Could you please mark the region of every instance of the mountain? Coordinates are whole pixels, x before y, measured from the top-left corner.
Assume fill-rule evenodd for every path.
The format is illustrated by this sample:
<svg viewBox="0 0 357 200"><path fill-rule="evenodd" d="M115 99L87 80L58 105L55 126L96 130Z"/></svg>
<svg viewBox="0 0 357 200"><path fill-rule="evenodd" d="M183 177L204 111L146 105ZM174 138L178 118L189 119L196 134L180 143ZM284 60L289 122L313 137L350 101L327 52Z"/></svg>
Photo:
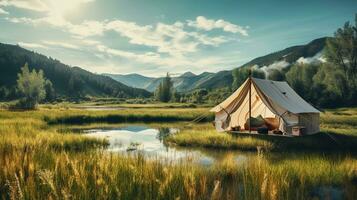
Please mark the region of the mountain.
<svg viewBox="0 0 357 200"><path fill-rule="evenodd" d="M307 44L303 45L294 46L263 56L254 59L244 64L239 67L256 67L266 71L269 69L274 68L281 70L282 69L287 68L292 64L298 61L305 62L312 62L316 60L321 59L321 54L326 44L327 37L323 37L314 40ZM201 84L197 85L195 89L213 89L225 87L230 87L233 81L232 71L231 70L227 71L222 71L215 73L212 77Z"/></svg>
<svg viewBox="0 0 357 200"><path fill-rule="evenodd" d="M13 89L16 84L17 75L20 71L20 68L26 63L28 63L30 69L43 70L45 77L53 83L53 87L57 95L67 97L75 97L87 95L101 97L107 96L114 97L147 97L151 95L148 91L127 86L109 77L92 73L78 67L71 67L62 63L59 61L25 49L19 46L0 43L0 88L4 88Z"/></svg>
<svg viewBox="0 0 357 200"><path fill-rule="evenodd" d="M151 92L155 91L155 90L162 81L163 77L156 78L143 76L138 74L130 74L126 75L114 74L102 74L108 76L118 81L131 86L134 87L141 88ZM201 74L197 75L191 72L185 72L185 73L177 77L172 77L173 84L176 90L180 92L183 92L195 89L197 87L202 83L209 79L213 74L214 73L205 72Z"/></svg>
<svg viewBox="0 0 357 200"><path fill-rule="evenodd" d="M184 73L179 77L193 77L197 75L193 73L189 71Z"/></svg>
<svg viewBox="0 0 357 200"><path fill-rule="evenodd" d="M321 53L325 45L327 37L316 39L305 45L294 46L263 56L254 59L239 67L256 67L265 70L272 68L282 69L287 68L292 64L298 61L311 62L315 59L321 59ZM177 91L184 92L190 91L196 89L213 89L225 87L230 87L233 81L232 73L231 69L226 71L221 71L214 73L205 72L201 74L196 75L191 72L186 72L180 76L171 78ZM119 75L106 74L109 76L118 81L125 83L130 86L135 87L142 88L152 92L157 88L163 78L155 78L145 77L139 74Z"/></svg>
<svg viewBox="0 0 357 200"><path fill-rule="evenodd" d="M123 75L119 74L112 74L104 73L103 75L111 77L111 78L124 84L132 87L146 89L146 87L156 78L149 77L134 73L132 74Z"/></svg>

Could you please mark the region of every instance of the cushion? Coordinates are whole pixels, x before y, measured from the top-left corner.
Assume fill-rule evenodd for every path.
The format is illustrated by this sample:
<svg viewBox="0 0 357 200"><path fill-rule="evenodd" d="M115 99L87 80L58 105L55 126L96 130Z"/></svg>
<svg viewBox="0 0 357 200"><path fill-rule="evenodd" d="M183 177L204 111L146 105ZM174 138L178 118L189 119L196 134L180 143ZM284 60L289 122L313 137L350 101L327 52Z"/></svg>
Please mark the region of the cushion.
<svg viewBox="0 0 357 200"><path fill-rule="evenodd" d="M271 117L269 118L264 118L265 123L269 130L274 130L279 128L279 120L276 118Z"/></svg>

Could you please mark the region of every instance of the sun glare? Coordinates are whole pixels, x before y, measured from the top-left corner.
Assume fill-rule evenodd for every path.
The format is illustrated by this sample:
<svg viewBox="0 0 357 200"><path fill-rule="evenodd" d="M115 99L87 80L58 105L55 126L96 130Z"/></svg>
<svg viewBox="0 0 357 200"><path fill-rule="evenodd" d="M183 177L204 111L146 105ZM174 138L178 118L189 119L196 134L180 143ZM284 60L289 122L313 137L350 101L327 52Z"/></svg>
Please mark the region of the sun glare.
<svg viewBox="0 0 357 200"><path fill-rule="evenodd" d="M71 12L72 12L78 8L79 2L75 0L60 0L62 1L56 0L49 0L49 2L51 10L50 13L56 16L63 16Z"/></svg>

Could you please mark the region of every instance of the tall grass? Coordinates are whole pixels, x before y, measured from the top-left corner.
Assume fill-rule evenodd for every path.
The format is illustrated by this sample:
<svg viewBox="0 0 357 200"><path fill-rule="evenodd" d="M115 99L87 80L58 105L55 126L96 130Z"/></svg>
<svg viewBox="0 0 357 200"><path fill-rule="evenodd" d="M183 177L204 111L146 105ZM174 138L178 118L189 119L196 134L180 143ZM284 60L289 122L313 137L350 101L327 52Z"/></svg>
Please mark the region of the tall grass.
<svg viewBox="0 0 357 200"><path fill-rule="evenodd" d="M16 112L0 111L0 199L176 199L313 199L328 199L333 197L335 191L341 192L341 198L352 199L357 196L357 161L355 157L342 155L332 159L326 156L305 154L298 156L287 154L283 158L277 159L268 154L260 153L239 165L233 156L228 155L217 163L210 167L202 167L189 160L178 164L166 160L158 159L148 160L144 155L138 154L134 156L109 153L100 149L108 143L106 141L83 137L67 131L63 134L57 130L58 126L50 126L46 120L82 115L97 116L103 116L111 114L128 115L129 111L120 112L116 111L93 112L68 109L41 109L37 111ZM189 134L187 138L179 134L180 140L196 141L197 145L204 143L216 147L226 146L230 147L245 146L249 149L251 144L269 149L274 147L271 142L261 139L242 139L235 141L232 135L220 135L210 129L208 123L191 127L192 133L186 128L181 134ZM196 116L199 110L161 109L156 112L152 110L141 109L133 111L135 115L144 115L153 112L157 117L161 114L171 116L177 115L188 116ZM328 121L328 126L332 126L332 122ZM335 126L338 131L340 127Z"/></svg>
<svg viewBox="0 0 357 200"><path fill-rule="evenodd" d="M33 118L21 118L23 117L16 118L11 119L0 119L0 152L5 151L12 151L16 149L31 148L36 148L41 147L42 150L45 151L49 149L58 150L72 150L79 151L88 149L92 148L103 147L109 144L106 140L101 140L92 138L88 138L73 134L63 134L59 133L55 130L48 128L47 124L39 119Z"/></svg>
<svg viewBox="0 0 357 200"><path fill-rule="evenodd" d="M256 151L258 146L263 149L269 150L273 149L273 143L268 141L262 140L257 139L252 137L235 137L229 134L225 133L218 133L214 130L210 129L206 130L186 130L178 134L169 136L165 141L169 143L173 143L182 146L191 146L211 148L230 149L235 149Z"/></svg>
<svg viewBox="0 0 357 200"><path fill-rule="evenodd" d="M48 151L44 152L39 149L33 149L29 151L21 151L2 154L0 173L0 198L5 199L308 199L315 196L326 200L330 194L313 193L319 188L325 186L335 186L343 191L343 197L353 197L356 193L356 187L353 183L353 179L357 177L356 171L357 161L349 158L342 158L338 160L332 161L323 157L304 157L297 160L289 160L278 163L272 163L262 155L253 158L243 165L236 165L232 157L227 157L221 162L209 168L204 168L190 163L172 164L157 160L147 160L142 155L130 156L110 154L102 152L69 153Z"/></svg>
<svg viewBox="0 0 357 200"><path fill-rule="evenodd" d="M96 123L104 122L107 123L132 122L168 122L187 121L191 121L202 115L208 116L201 120L203 122L212 121L214 116L207 112L207 108L194 108L190 109L180 108L163 108L159 109L145 108L140 109L135 109L107 111L88 111L76 109L59 110L55 109L53 113L45 113L43 114L45 121L51 124L73 124Z"/></svg>

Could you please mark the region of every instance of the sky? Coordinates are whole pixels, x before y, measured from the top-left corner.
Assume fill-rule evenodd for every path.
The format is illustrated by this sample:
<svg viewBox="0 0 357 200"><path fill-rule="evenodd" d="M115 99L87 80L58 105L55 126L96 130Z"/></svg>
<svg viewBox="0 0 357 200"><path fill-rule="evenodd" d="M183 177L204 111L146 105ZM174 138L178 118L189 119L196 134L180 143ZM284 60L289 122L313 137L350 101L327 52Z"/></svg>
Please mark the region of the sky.
<svg viewBox="0 0 357 200"><path fill-rule="evenodd" d="M290 46L305 44L316 38L330 36L347 21L353 22L357 7L357 0L311 0L307 1L265 0L154 0L0 0L0 43L17 44L24 48L55 58L68 65L80 67L95 73L109 73L122 74L137 73L149 76L161 76L169 72L173 74L179 74L188 71L198 74L206 71L213 72L235 68L257 57L280 50Z"/></svg>

